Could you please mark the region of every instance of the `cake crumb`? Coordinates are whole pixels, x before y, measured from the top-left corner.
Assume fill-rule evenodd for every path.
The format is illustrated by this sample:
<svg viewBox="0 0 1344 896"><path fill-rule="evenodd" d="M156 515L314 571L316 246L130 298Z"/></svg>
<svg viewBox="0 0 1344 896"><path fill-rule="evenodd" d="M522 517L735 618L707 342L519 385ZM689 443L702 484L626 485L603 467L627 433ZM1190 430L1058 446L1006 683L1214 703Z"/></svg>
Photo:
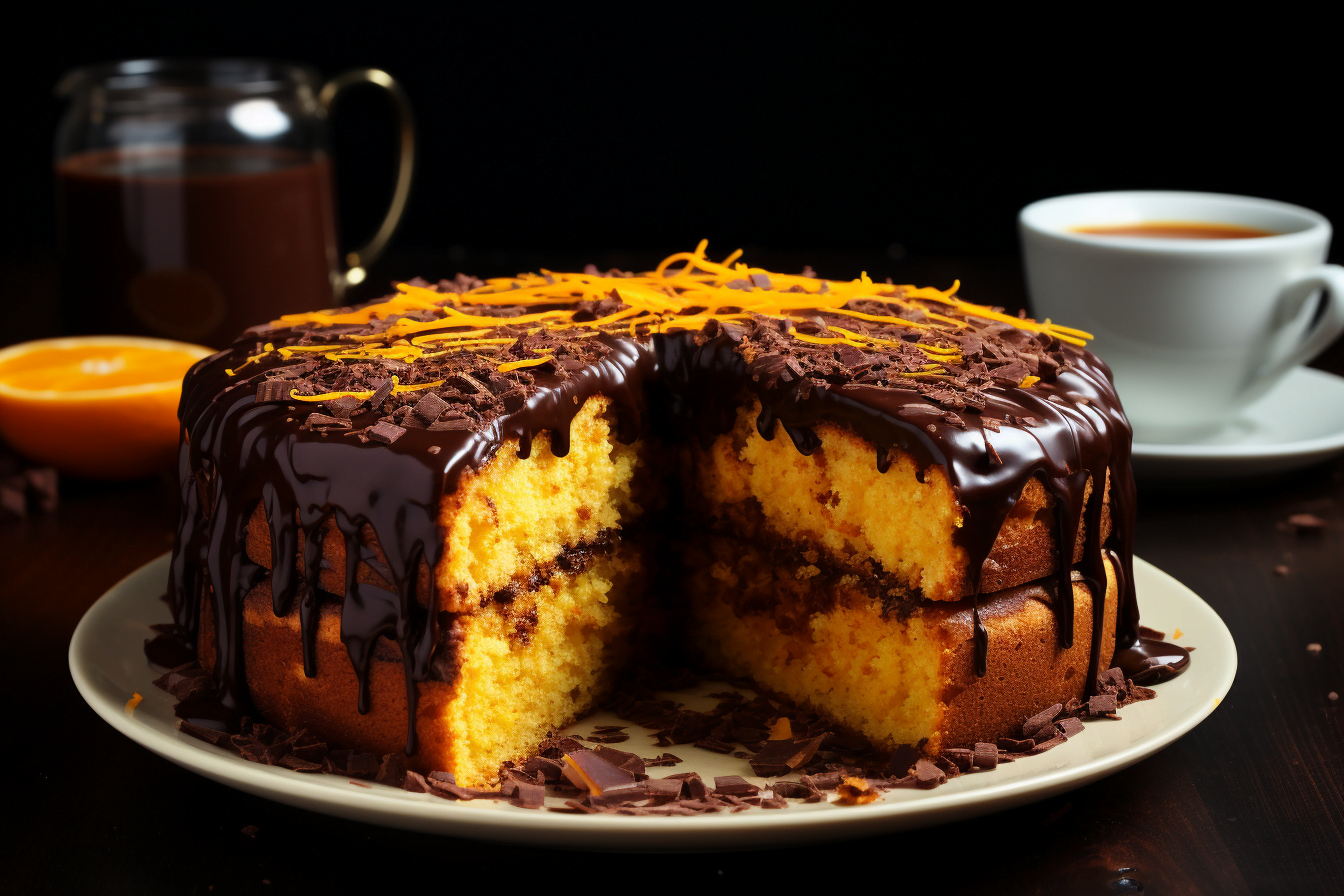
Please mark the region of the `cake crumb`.
<svg viewBox="0 0 1344 896"><path fill-rule="evenodd" d="M1338 692L1332 691L1327 695L1329 700L1334 701L1338 701L1339 697Z"/></svg>
<svg viewBox="0 0 1344 896"><path fill-rule="evenodd" d="M1309 654L1314 656L1318 655L1322 652L1323 648L1321 644L1316 642L1313 642L1306 645L1306 649Z"/></svg>
<svg viewBox="0 0 1344 896"><path fill-rule="evenodd" d="M880 798L880 794L865 778L847 777L836 789L839 798L835 802L839 805L860 805L873 802Z"/></svg>
<svg viewBox="0 0 1344 896"><path fill-rule="evenodd" d="M1274 566L1273 570L1276 575L1283 576L1288 576L1292 570L1289 566L1282 564Z"/></svg>

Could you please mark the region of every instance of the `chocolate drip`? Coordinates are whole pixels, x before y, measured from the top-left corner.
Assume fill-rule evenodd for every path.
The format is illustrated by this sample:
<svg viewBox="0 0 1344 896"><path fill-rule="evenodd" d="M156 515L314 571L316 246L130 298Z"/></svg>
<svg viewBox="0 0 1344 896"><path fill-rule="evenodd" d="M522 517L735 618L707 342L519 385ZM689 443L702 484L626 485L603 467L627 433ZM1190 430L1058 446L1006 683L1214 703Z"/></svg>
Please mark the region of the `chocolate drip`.
<svg viewBox="0 0 1344 896"><path fill-rule="evenodd" d="M169 586L175 624L191 644L199 639L201 598L209 594L215 622L215 700L178 709L195 723L227 728L249 711L241 635L243 598L265 575L244 553L245 526L259 503L264 506L271 534L273 611L286 616L298 601L306 675L315 676L322 537L344 538L346 563L340 632L359 682L359 711L370 711L368 668L376 642L384 636L398 643L405 664L408 718L407 753L415 752L416 683L428 678L441 626L435 591L416 593L421 569L435 570L443 557L437 518L442 496L455 490L466 470L480 470L508 441L517 439L520 458L529 456L534 436L548 431L553 454L568 453L570 423L587 398L601 394L613 402L618 438L629 443L646 429L672 440L696 437L705 445L733 427L739 407L755 398L762 405L756 427L767 440L781 427L799 452L809 456L821 445L815 427L826 420L849 426L875 445L877 469L886 472L896 449L911 454L921 472L941 465L963 509L957 541L966 554L975 607L974 652L977 675L986 672L988 637L978 613L981 572L1004 521L1029 480L1037 475L1054 499L1058 550L1055 608L1060 646L1073 643L1072 555L1080 524L1086 530L1082 576L1093 597L1092 683L1099 665L1105 573L1101 535L1102 491L1110 475L1113 556L1121 580L1117 643L1136 644L1138 626L1131 563L1134 488L1129 465L1130 431L1105 366L1089 353L1064 347L1069 364L1052 379L1025 388L987 388L981 413L947 414L912 389L798 379L763 381L752 373L732 337L679 332L648 337L598 336L610 351L578 370L535 371L535 387L520 405L472 430L405 429L392 443L363 442L352 435L380 420L377 408L356 413L346 433L304 429L298 404L256 402L257 383L282 362L273 354L248 367L248 377L229 375L251 351L246 341L195 366L186 378L180 412L184 435L179 460L182 502ZM391 591L358 581L360 563L373 567ZM360 534L370 528L387 561L385 569Z"/></svg>
<svg viewBox="0 0 1344 896"><path fill-rule="evenodd" d="M1124 673L1126 678L1143 685L1166 681L1182 673L1190 663L1190 654L1185 648L1159 640L1141 637L1126 648L1117 650L1114 662Z"/></svg>
<svg viewBox="0 0 1344 896"><path fill-rule="evenodd" d="M1112 664L1122 669L1126 678L1132 680L1137 684L1145 685L1169 680L1181 674L1189 665L1190 655L1187 649L1161 640L1139 635L1137 607L1131 602L1121 608L1121 623L1132 627L1132 635L1127 627L1122 634L1121 626L1117 625L1116 649ZM1132 576L1132 556L1130 567L1123 575ZM1118 563L1118 559L1112 551L1112 563Z"/></svg>

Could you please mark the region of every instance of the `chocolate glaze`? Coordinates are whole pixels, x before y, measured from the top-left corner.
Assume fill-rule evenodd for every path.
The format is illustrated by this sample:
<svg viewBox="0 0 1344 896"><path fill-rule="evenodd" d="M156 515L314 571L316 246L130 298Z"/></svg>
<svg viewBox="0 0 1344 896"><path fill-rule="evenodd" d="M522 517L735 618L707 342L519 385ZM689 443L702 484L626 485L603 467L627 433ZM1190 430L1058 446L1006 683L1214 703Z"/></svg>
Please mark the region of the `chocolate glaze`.
<svg viewBox="0 0 1344 896"><path fill-rule="evenodd" d="M733 336L680 332L642 337L601 335L612 351L575 373L536 373L536 387L523 404L474 431L409 429L390 445L304 428L297 404L256 402L256 384L281 361L272 356L254 364L245 377L229 375L253 350L248 340L197 364L186 377L179 415L184 429L179 458L181 513L172 562L170 594L176 625L188 644L197 642L202 593L213 594L216 698L179 705L179 714L201 725L230 728L248 711L241 635L243 598L266 573L244 553L245 528L258 502L264 502L271 531L273 611L284 616L299 604L306 674L314 676L322 530L330 518L345 541L346 570L341 635L360 682L359 711L369 711L368 668L372 646L383 635L398 642L405 664L408 704L407 753L415 752L416 683L427 678L442 623L434 594L415 594L422 563L435 570L443 548L436 521L441 498L455 489L465 472L482 468L507 441L518 439L520 457L528 457L533 436L549 431L553 454L567 454L570 422L588 396L605 395L615 407L618 436L625 443L650 430L672 440L697 436L705 443L732 428L738 409L754 397L762 405L757 428L769 440L781 429L804 456L820 446L814 427L825 420L849 426L875 445L879 470L887 470L893 449L908 452L922 470L941 465L960 502L964 521L956 536L967 557L976 602L974 636L977 674L986 671L987 634L977 612L981 570L1003 522L1029 479L1038 475L1055 501L1057 560L1055 609L1060 646L1071 646L1074 630L1070 555L1080 524L1086 531L1082 578L1097 597L1105 593L1100 493L1109 476L1113 523L1112 546L1121 583L1116 644L1133 644L1116 656L1172 656L1139 643L1131 564L1134 494L1129 458L1131 434L1105 365L1088 352L1064 346L1068 364L1054 379L1026 388L990 389L983 413L943 416L915 390L856 384L825 385L810 380L762 381L751 374ZM367 523L386 555L390 591L358 582L357 565L376 560L358 534ZM1090 689L1099 671L1102 602L1095 599ZM356 428L375 423L376 412L355 416ZM985 417L1009 421L996 432L981 423ZM1161 665L1175 675L1189 660Z"/></svg>

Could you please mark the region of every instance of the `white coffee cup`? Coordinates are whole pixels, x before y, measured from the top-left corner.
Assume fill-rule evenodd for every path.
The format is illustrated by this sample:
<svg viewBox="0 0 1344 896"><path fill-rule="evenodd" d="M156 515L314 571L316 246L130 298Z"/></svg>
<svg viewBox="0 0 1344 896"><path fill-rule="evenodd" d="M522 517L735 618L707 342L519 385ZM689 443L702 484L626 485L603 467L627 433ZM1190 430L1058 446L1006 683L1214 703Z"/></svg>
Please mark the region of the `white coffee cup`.
<svg viewBox="0 0 1344 896"><path fill-rule="evenodd" d="M1018 216L1029 290L1035 316L1093 333L1090 348L1111 366L1118 391L1139 440L1176 441L1232 420L1237 410L1265 393L1293 368L1312 359L1344 332L1344 267L1323 264L1331 237L1331 223L1313 211L1281 202L1231 195L1189 192L1132 191L1071 195L1039 201L1024 208ZM1076 228L1134 225L1150 222L1183 222L1237 225L1271 232L1269 236L1228 239L1198 239L1089 234Z"/></svg>

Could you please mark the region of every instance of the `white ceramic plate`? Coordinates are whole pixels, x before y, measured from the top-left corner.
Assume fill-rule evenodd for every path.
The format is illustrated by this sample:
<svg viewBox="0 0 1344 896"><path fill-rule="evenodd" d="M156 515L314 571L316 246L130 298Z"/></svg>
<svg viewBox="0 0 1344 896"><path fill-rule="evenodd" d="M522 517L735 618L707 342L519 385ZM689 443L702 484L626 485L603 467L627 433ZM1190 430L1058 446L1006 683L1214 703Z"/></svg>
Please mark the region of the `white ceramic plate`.
<svg viewBox="0 0 1344 896"><path fill-rule="evenodd" d="M603 850L721 850L815 842L871 835L977 816L1056 795L1126 768L1177 740L1212 712L1231 686L1237 665L1236 649L1227 627L1207 604L1178 581L1136 558L1135 575L1145 623L1170 633L1179 626L1183 633L1179 643L1199 647L1186 674L1158 686L1159 698L1123 708L1121 721L1089 721L1085 733L1042 755L999 766L996 770L963 775L931 791L901 789L887 792L880 802L850 807L792 802L788 808L688 817L641 817L566 814L518 808L493 801L455 802L380 785L356 786L343 776L307 775L252 763L176 730L172 698L150 682L161 673L147 663L142 650L149 624L168 620L167 609L161 600L170 560L166 554L119 582L88 610L73 635L68 658L77 689L100 716L131 739L169 760L219 782L284 803L355 820L474 839ZM661 772L697 771L704 777L737 773L758 784L745 760L684 746L670 748L685 761ZM650 757L662 752L642 728L630 726L631 739L618 747ZM727 686L707 684L690 693L670 695L697 709L709 709L715 701L703 695ZM572 733L587 734L594 725L621 723L604 713L573 726ZM145 698L133 712L125 706L134 691Z"/></svg>
<svg viewBox="0 0 1344 896"><path fill-rule="evenodd" d="M1158 479L1207 479L1284 472L1309 466L1344 452L1344 378L1315 369L1300 367L1289 373L1273 390L1241 411L1236 418L1217 431L1183 443L1141 442L1138 434L1131 450L1136 476Z"/></svg>

